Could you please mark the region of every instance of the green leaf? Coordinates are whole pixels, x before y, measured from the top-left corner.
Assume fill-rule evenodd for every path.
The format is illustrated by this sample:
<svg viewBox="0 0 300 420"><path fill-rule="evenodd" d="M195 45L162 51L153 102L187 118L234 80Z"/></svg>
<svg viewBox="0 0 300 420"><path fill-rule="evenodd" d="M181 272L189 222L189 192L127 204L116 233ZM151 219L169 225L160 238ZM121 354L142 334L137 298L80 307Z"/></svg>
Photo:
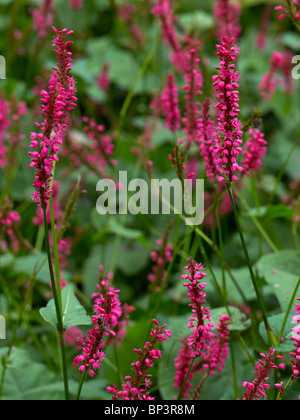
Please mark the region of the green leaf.
<svg viewBox="0 0 300 420"><path fill-rule="evenodd" d="M248 217L253 216L259 219L260 220L269 221L267 220L281 219L285 219L291 221L292 221L293 217L293 209L289 208L282 204L278 204L280 205L270 206L265 206L258 208L260 209L255 208L251 209L248 214L250 216Z"/></svg>
<svg viewBox="0 0 300 420"><path fill-rule="evenodd" d="M260 276L264 278L272 289L277 298L280 303L282 311L287 311L292 293L293 293L299 279L300 271L300 253L293 250L285 250L263 256L257 263L256 267Z"/></svg>
<svg viewBox="0 0 300 420"><path fill-rule="evenodd" d="M292 351L293 347L293 343L290 338L293 336L293 332L290 330L296 325L292 323L293 310L291 312L284 330L282 343L276 347L276 350L282 352L288 352ZM285 317L285 313L277 315L268 318L269 324L276 336L279 336ZM269 345L269 338L263 321L260 325L259 330L261 336L264 340L267 345Z"/></svg>
<svg viewBox="0 0 300 420"><path fill-rule="evenodd" d="M14 267L15 271L27 274L29 276L35 275L36 280L40 281L49 285L50 281L50 277L46 254L41 253L38 255L30 255L22 257L18 257L15 261Z"/></svg>
<svg viewBox="0 0 300 420"><path fill-rule="evenodd" d="M181 14L178 19L179 23L186 31L190 32L196 29L198 30L205 31L212 28L214 21L212 15L204 11L200 10L192 13L189 13Z"/></svg>
<svg viewBox="0 0 300 420"><path fill-rule="evenodd" d="M7 367L3 391L3 400L19 401L20 400L64 400L64 383L57 380L56 374L52 372L45 366L39 363L35 363L31 358L29 353L25 349L13 348ZM96 379L92 381L86 380L82 390L81 399L96 399L105 395L104 390L106 382L102 379ZM78 389L78 382L71 379L69 385L71 395L75 397ZM0 360L7 355L8 348L2 348L0 351ZM2 365L0 362L0 378L2 371Z"/></svg>
<svg viewBox="0 0 300 420"><path fill-rule="evenodd" d="M91 318L86 315L86 311L80 304L76 298L73 285L69 285L63 289L62 294L63 321L63 325L66 330L71 328L77 326L91 325ZM56 329L57 327L57 317L55 307L54 299L52 299L45 308L40 309L40 313L44 320L51 325Z"/></svg>
<svg viewBox="0 0 300 420"><path fill-rule="evenodd" d="M122 245L119 252L117 264L118 268L127 276L133 276L139 273L145 268L149 261L149 251L141 244L137 242L133 242L135 243L130 243Z"/></svg>
<svg viewBox="0 0 300 420"><path fill-rule="evenodd" d="M242 332L250 328L251 326L251 320L237 308L235 307L229 307L230 311L232 320L232 322L228 328L232 331L237 331ZM214 322L216 328L219 318L224 314L228 315L226 308L227 307L222 307L215 309L211 310L212 318L213 323Z"/></svg>
<svg viewBox="0 0 300 420"><path fill-rule="evenodd" d="M8 267L13 264L14 258L13 254L7 253L5 254L0 256L0 269L2 269Z"/></svg>

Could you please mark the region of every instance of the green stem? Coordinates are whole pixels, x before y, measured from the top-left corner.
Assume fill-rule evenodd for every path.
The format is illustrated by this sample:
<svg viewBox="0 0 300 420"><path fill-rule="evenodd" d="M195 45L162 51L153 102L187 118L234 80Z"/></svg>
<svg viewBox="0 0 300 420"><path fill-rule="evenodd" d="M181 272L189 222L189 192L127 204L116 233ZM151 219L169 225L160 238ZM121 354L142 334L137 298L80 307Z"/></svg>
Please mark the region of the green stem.
<svg viewBox="0 0 300 420"><path fill-rule="evenodd" d="M86 371L84 371L81 375L80 379L77 393L76 397L76 401L79 401L83 386L86 374Z"/></svg>
<svg viewBox="0 0 300 420"><path fill-rule="evenodd" d="M278 252L279 250L277 246L274 243L264 228L256 217L250 214L250 210L251 210L247 202L243 196L239 193L238 192L238 196L242 203L244 207L248 212L249 213L251 218L258 230L261 234L272 250L274 252Z"/></svg>
<svg viewBox="0 0 300 420"><path fill-rule="evenodd" d="M290 315L291 310L299 288L300 286L300 277L299 279L293 293L287 310L278 338L278 344L280 344L283 336L286 325Z"/></svg>
<svg viewBox="0 0 300 420"><path fill-rule="evenodd" d="M52 288L57 318L58 328L59 343L61 351L62 363L62 371L64 383L65 393L65 399L70 400L69 388L68 383L67 366L66 361L64 341L64 331L62 317L61 307L59 303L55 281L54 271L53 266L51 252L49 233L48 228L47 215L46 208L43 208L44 219L45 231L45 238L49 269Z"/></svg>
<svg viewBox="0 0 300 420"><path fill-rule="evenodd" d="M277 193L278 188L283 177L285 173L287 167L292 156L298 145L299 141L299 137L297 136L294 141L289 152L285 161L277 177L276 182L274 189L271 194L268 201L268 204L271 204L273 201Z"/></svg>
<svg viewBox="0 0 300 420"><path fill-rule="evenodd" d="M50 197L49 204L50 207L51 225L53 244L52 251L53 249L55 268L55 273L57 292L57 296L60 307L60 310L62 314L62 303L61 286L60 271L59 262L57 240L55 224L54 210L53 205L53 201L52 197Z"/></svg>
<svg viewBox="0 0 300 420"><path fill-rule="evenodd" d="M285 390L281 393L279 393L276 399L278 401L284 400L283 399L283 398L285 394L292 384L294 382L292 376L289 380L289 381L284 389Z"/></svg>
<svg viewBox="0 0 300 420"><path fill-rule="evenodd" d="M182 398L184 391L185 386L187 382L191 372L196 359L197 358L193 358L191 362L190 366L185 378L178 395L177 399L179 402Z"/></svg>
<svg viewBox="0 0 300 420"><path fill-rule="evenodd" d="M252 265L243 233L240 223L239 216L233 195L232 191L231 186L227 187L231 202L235 218L236 223L239 233L248 267L259 305L262 312L263 321L269 338L272 345L277 346L278 341L274 333L269 324L263 298L259 287L257 281Z"/></svg>

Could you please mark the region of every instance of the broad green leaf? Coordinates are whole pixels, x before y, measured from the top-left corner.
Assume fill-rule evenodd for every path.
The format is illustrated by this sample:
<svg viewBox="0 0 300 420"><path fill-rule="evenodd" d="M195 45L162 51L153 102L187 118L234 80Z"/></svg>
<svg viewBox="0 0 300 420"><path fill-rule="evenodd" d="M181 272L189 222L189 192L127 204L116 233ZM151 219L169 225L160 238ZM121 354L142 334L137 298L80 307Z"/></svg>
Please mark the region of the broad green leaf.
<svg viewBox="0 0 300 420"><path fill-rule="evenodd" d="M291 296L297 284L300 274L300 253L292 250L285 250L275 253L266 255L261 258L256 265L259 275L265 279L273 291L280 303L282 311L286 311L289 305Z"/></svg>
<svg viewBox="0 0 300 420"><path fill-rule="evenodd" d="M293 215L293 210L282 204L278 205L261 207L258 209L254 208L250 210L248 214L249 216L253 216L261 220L265 220L282 219L290 220L291 222Z"/></svg>
<svg viewBox="0 0 300 420"><path fill-rule="evenodd" d="M3 400L64 400L64 385L62 381L58 381L56 374L51 371L45 366L32 360L28 352L24 349L14 348L7 366L3 391ZM96 379L92 381L87 379L83 387L81 395L81 399L97 399L106 396L104 391L106 382L102 379ZM75 398L78 388L78 382L71 379L69 382L70 394ZM0 359L7 354L8 348L4 348L0 350ZM0 377L2 372L2 364L0 364Z"/></svg>
<svg viewBox="0 0 300 420"><path fill-rule="evenodd" d="M14 256L12 254L8 253L5 254L0 256L0 269L5 268L9 266L13 263L14 259Z"/></svg>
<svg viewBox="0 0 300 420"><path fill-rule="evenodd" d="M50 283L50 277L48 265L47 258L46 254L42 253L38 255L29 255L22 257L18 257L15 261L14 267L15 271L25 273L29 276L35 275L35 278L39 281L48 284Z"/></svg>
<svg viewBox="0 0 300 420"><path fill-rule="evenodd" d="M292 323L293 310L289 316L288 321L284 330L283 339L280 345L276 347L276 350L280 352L288 352L292 351L293 347L293 343L290 338L293 336L293 332L290 330L296 325ZM285 313L281 313L283 314L276 315L268 318L269 323L276 336L279 336L285 317ZM260 325L259 330L260 334L264 340L267 345L269 345L269 340L267 332L263 321Z"/></svg>
<svg viewBox="0 0 300 420"><path fill-rule="evenodd" d="M86 311L80 304L76 298L73 285L68 285L63 289L62 294L63 321L63 325L66 330L75 326L82 326L91 324L91 318L86 315ZM52 299L45 308L40 309L40 313L44 320L51 325L56 329L57 327L57 319L55 307L54 299Z"/></svg>
<svg viewBox="0 0 300 420"><path fill-rule="evenodd" d="M202 10L199 10L192 13L189 13L181 14L178 19L179 23L185 30L190 32L194 30L207 31L205 30L211 29L214 23L213 16L210 14Z"/></svg>
<svg viewBox="0 0 300 420"><path fill-rule="evenodd" d="M231 331L237 331L242 332L250 328L251 326L251 320L237 308L233 307L228 308L230 311L232 320L230 325L229 328ZM227 307L222 307L215 309L211 310L212 317L212 321L214 322L216 328L219 319L223 314L228 315L226 308Z"/></svg>

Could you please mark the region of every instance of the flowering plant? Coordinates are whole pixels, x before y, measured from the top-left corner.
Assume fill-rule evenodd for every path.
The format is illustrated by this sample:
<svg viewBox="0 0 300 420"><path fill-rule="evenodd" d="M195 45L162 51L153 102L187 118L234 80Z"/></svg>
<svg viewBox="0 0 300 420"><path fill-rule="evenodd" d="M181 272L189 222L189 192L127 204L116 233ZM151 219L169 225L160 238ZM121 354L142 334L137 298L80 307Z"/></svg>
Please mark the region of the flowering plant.
<svg viewBox="0 0 300 420"><path fill-rule="evenodd" d="M192 1L174 0L60 0L6 1L0 5L2 35L0 44L0 158L0 400L85 400L112 401L111 408L143 406L154 400L162 407L191 407L197 411L200 400L298 400L300 395L300 241L299 237L300 205L299 82L300 0L257 1L223 0Z"/></svg>

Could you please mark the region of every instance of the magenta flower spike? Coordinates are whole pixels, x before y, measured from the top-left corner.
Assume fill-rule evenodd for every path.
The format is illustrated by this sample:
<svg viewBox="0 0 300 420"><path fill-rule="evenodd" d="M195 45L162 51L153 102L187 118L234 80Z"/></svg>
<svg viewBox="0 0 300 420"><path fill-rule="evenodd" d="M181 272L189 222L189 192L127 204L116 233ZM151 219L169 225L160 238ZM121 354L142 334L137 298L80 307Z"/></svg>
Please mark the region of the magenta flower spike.
<svg viewBox="0 0 300 420"><path fill-rule="evenodd" d="M239 37L241 33L240 19L241 11L241 7L239 3L234 3L229 0L215 0L214 7L214 14L216 30L216 37L219 42L221 42L225 36L229 39L232 38L237 42Z"/></svg>
<svg viewBox="0 0 300 420"><path fill-rule="evenodd" d="M199 42L188 39L189 44L186 55L186 61L187 61L184 79L186 83L183 88L186 94L185 96L186 102L184 118L182 120L184 127L183 131L187 136L188 147L192 145L192 143L197 141L198 127L198 118L200 103L198 97L202 92L203 80L201 70L199 67L200 60L197 47L199 46Z"/></svg>
<svg viewBox="0 0 300 420"><path fill-rule="evenodd" d="M277 369L277 365L274 363L276 359L281 359L281 356L275 356L275 351L273 347L270 350L270 354L266 356L265 354L261 353L261 358L257 364L255 369L256 377L252 382L243 382L243 386L245 389L244 397L243 400L252 401L252 400L267 399L266 391L271 387L268 383L269 377L270 372Z"/></svg>
<svg viewBox="0 0 300 420"><path fill-rule="evenodd" d="M205 165L205 169L207 177L213 181L216 177L220 175L221 169L217 163L217 156L215 153L215 131L214 124L211 118L210 113L210 99L206 98L203 104L202 111L200 114L201 117L198 122L198 140L200 147L200 152L203 158Z"/></svg>
<svg viewBox="0 0 300 420"><path fill-rule="evenodd" d="M69 0L70 5L71 9L76 10L78 10L82 8L83 6L83 0Z"/></svg>
<svg viewBox="0 0 300 420"><path fill-rule="evenodd" d="M217 177L218 182L226 181L230 186L232 182L236 182L238 178L236 174L237 171L242 172L243 168L237 163L237 159L242 151L242 141L241 137L243 133L242 128L242 124L238 117L240 112L239 105L239 84L237 83L240 77L235 65L235 61L239 51L238 47L234 43L234 39L224 38L222 44L217 46L217 54L220 58L220 66L216 68L221 73L213 77L213 86L215 87L217 94L216 96L218 101L215 105L218 111L217 119L218 123L217 127L215 152L219 158L217 162L222 169L222 174Z"/></svg>
<svg viewBox="0 0 300 420"><path fill-rule="evenodd" d="M117 325L122 315L121 303L118 297L120 290L116 290L110 283L110 275L103 279L98 286L98 292L93 295L94 300L94 315L92 316L93 328L92 330L88 331L88 337L81 341L81 345L76 349L82 350L82 354L75 357L73 364L74 366L79 368L80 372L88 372L91 377L96 376L96 370L100 368L105 356L104 352L105 344L104 339L107 337L115 336L116 334L114 330ZM101 276L104 268L100 267L100 274Z"/></svg>
<svg viewBox="0 0 300 420"><path fill-rule="evenodd" d="M158 0L155 6L152 10L152 13L160 20L161 26L162 37L164 42L167 46L171 48L171 52L170 57L171 61L174 65L178 72L182 74L185 72L187 66L185 54L183 50L182 46L179 40L175 25L176 19L172 11L171 4L170 0Z"/></svg>
<svg viewBox="0 0 300 420"><path fill-rule="evenodd" d="M229 344L230 333L229 326L231 323L231 319L228 315L223 315L219 319L219 323L215 330L219 333L215 337L210 343L207 353L204 359L205 361L203 368L207 370L212 377L216 372L222 373L225 366L225 361L227 360L229 353Z"/></svg>
<svg viewBox="0 0 300 420"><path fill-rule="evenodd" d="M181 339L182 344L177 357L174 362L175 363L176 373L174 383L174 387L179 391L183 385L186 379L186 382L182 394L182 398L189 398L189 395L188 391L193 388L192 381L194 377L193 371L190 372L187 381L186 377L189 371L190 366L193 359L193 351L191 347L188 343L187 336Z"/></svg>
<svg viewBox="0 0 300 420"><path fill-rule="evenodd" d="M247 176L251 176L251 173L255 173L262 165L262 160L265 156L267 151L267 143L264 138L264 134L258 129L254 128L249 130L249 134L250 136L245 145L243 153L243 158L241 162L241 166L243 167L243 174Z"/></svg>
<svg viewBox="0 0 300 420"><path fill-rule="evenodd" d="M51 27L53 23L54 17L54 5L53 0L42 0L41 5L37 8L31 8L30 11L32 15L33 21L33 29L39 32L38 33L40 38L46 38L48 31Z"/></svg>
<svg viewBox="0 0 300 420"><path fill-rule="evenodd" d="M10 124L9 117L9 113L10 111L8 102L1 97L0 98L0 168L5 166L6 158L6 154L7 148L5 144L6 131Z"/></svg>
<svg viewBox="0 0 300 420"><path fill-rule="evenodd" d="M166 119L166 125L168 129L172 132L176 133L180 129L181 125L180 118L181 120L179 106L178 91L176 83L175 77L172 73L168 73L166 85L162 94L161 98L164 108L163 108Z"/></svg>
<svg viewBox="0 0 300 420"><path fill-rule="evenodd" d="M41 91L42 112L44 120L41 124L35 123L40 131L31 133L31 143L30 147L34 150L28 154L32 157L30 167L36 169L34 186L36 191L33 195L33 200L45 209L52 193L51 189L52 173L55 162L59 162L58 153L63 142L67 128L69 124L68 114L76 105L76 93L75 82L73 78L68 75L72 68L71 57L71 52L67 51L73 42L65 39L74 32L66 29L59 31L53 27L56 36L53 45L58 59L57 66L53 68L53 72L49 81L48 91Z"/></svg>
<svg viewBox="0 0 300 420"><path fill-rule="evenodd" d="M261 95L266 101L270 101L274 93L276 88L281 82L276 76L277 71L280 69L283 63L283 56L281 53L274 51L271 58L269 61L270 61L270 68L268 72L269 73L264 74L262 78L261 85L260 83L259 87L261 91Z"/></svg>
<svg viewBox="0 0 300 420"><path fill-rule="evenodd" d="M166 329L166 324L161 327L156 319L152 319L155 326L151 331L150 337L149 341L145 343L143 349L134 349L135 353L139 356L139 361L132 363L132 369L133 375L124 377L126 382L122 385L122 390L118 391L115 385L107 387L107 391L113 394L113 400L154 400L155 398L150 396L148 391L151 386L151 380L152 375L148 373L148 370L154 366L154 361L162 357L161 351L154 348L157 343L167 341L171 336L171 331Z"/></svg>
<svg viewBox="0 0 300 420"><path fill-rule="evenodd" d="M294 350L290 354L292 357L292 366L293 374L292 379L296 380L300 379L300 305L296 303L295 310L295 314L292 320L295 324L298 324L292 330L294 334L290 341L292 341L294 346ZM296 300L300 301L300 297Z"/></svg>
<svg viewBox="0 0 300 420"><path fill-rule="evenodd" d="M184 287L188 288L188 296L191 302L189 305L192 309L192 315L189 321L188 327L194 331L188 339L188 344L193 350L193 358L198 357L202 352L208 348L208 344L213 336L211 332L214 325L211 321L211 316L209 308L205 308L204 305L206 302L206 295L203 291L208 284L201 282L207 275L203 272L204 267L200 264L196 264L192 259L189 259L190 264L185 269L190 273L187 275L182 275L183 279L189 281L184 283Z"/></svg>

